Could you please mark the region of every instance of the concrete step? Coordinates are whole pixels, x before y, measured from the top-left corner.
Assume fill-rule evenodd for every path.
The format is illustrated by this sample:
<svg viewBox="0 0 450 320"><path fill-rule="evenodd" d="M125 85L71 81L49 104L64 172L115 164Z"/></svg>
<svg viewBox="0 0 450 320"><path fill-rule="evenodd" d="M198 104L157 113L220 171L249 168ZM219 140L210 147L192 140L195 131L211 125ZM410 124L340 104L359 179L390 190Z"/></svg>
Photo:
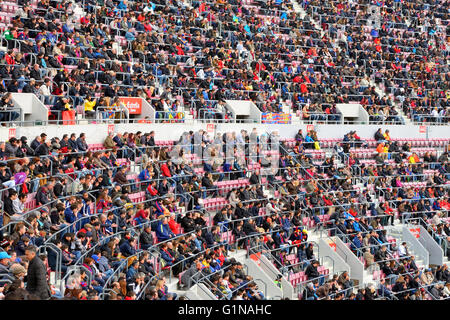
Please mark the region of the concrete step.
<svg viewBox="0 0 450 320"><path fill-rule="evenodd" d="M229 252L229 254L228 254L230 258L234 258L237 261L243 264L245 262L247 253L247 250L241 249L237 250L233 251L235 252Z"/></svg>
<svg viewBox="0 0 450 320"><path fill-rule="evenodd" d="M373 280L373 273L368 271L369 270L364 270L364 274L363 272L364 278L364 282L365 286L371 285L371 284L375 286L376 288L377 284L377 281L375 280Z"/></svg>
<svg viewBox="0 0 450 320"><path fill-rule="evenodd" d="M178 287L178 277L176 277L170 278L166 277L166 284L168 288L168 292L172 293L176 293L178 297L183 296L185 296L189 298L187 299L194 300L202 300L198 297L197 293L196 286L194 286L188 290L179 290Z"/></svg>
<svg viewBox="0 0 450 320"><path fill-rule="evenodd" d="M301 18L304 19L307 14L303 8L299 3L297 0L291 0L292 5L293 3L293 8L296 13L299 13ZM311 17L308 18L310 18L310 22L314 25L314 27L320 31L321 35L321 37L324 36L325 32L317 21Z"/></svg>

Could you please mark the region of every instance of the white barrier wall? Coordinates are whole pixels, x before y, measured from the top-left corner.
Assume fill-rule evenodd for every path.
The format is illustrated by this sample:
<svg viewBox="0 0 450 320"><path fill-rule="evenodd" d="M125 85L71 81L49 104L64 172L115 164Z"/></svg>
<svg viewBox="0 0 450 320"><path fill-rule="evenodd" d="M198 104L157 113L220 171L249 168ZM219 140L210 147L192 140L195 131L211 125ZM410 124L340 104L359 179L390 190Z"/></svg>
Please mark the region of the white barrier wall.
<svg viewBox="0 0 450 320"><path fill-rule="evenodd" d="M420 133L420 126L394 125L379 126L377 125L317 125L313 126L305 125L267 124L241 124L237 123L219 124L195 123L145 124L138 123L134 124L114 124L113 128L115 132L135 132L139 131L146 132L155 131L155 140L178 140L183 132L194 131L201 129L208 131L209 128L211 137L216 131L221 133L233 131L238 132L243 129L250 133L253 128L257 128L258 133L278 131L282 138L294 138L299 129L303 129L304 136L309 128L316 130L320 139L335 138L341 138L350 131L355 130L362 139L369 138L373 138L376 131L380 127L384 130L389 128L391 138L435 138L450 138L450 126L430 126L426 127L427 133ZM75 133L78 135L83 131L86 135L88 143L102 143L107 135L109 124L87 124L85 125L73 125L69 126L61 125L37 126L29 127L16 127L16 137L25 136L31 139L45 131L50 138L56 136L60 137L65 133ZM9 132L9 128L0 128L0 138L3 142L8 138Z"/></svg>
<svg viewBox="0 0 450 320"><path fill-rule="evenodd" d="M402 240L409 243L412 247L411 249L418 257L419 258L423 260L425 266L429 266L429 253L427 250L415 236L410 230L410 227L406 226L403 226L402 231Z"/></svg>
<svg viewBox="0 0 450 320"><path fill-rule="evenodd" d="M261 111L252 101L244 100L225 100L226 103L228 108L232 111L233 115L238 117L240 116L244 116L248 118L249 119L254 119L260 121L262 112Z"/></svg>
<svg viewBox="0 0 450 320"><path fill-rule="evenodd" d="M337 237L332 237L336 245L336 253L341 256L341 257L350 268L351 272L351 279L355 279L359 281L360 284L362 284L364 279L364 265L349 248L342 240Z"/></svg>
<svg viewBox="0 0 450 320"><path fill-rule="evenodd" d="M345 271L349 272L350 277L352 276L351 269L347 263L344 260L330 245L325 239L319 239L318 245L320 254L319 258L324 258L328 256L329 257L333 260L333 270L329 271L332 272L340 274Z"/></svg>
<svg viewBox="0 0 450 320"><path fill-rule="evenodd" d="M342 115L341 119L344 123L344 120L355 120L360 123L368 123L369 119L369 116L367 112L362 106L361 104L357 103L346 103L342 104L336 104L336 108Z"/></svg>
<svg viewBox="0 0 450 320"><path fill-rule="evenodd" d="M265 255L261 255L260 260L260 265L259 265L268 276L271 277L272 282L276 281L276 277L280 274L280 272L269 260ZM288 297L291 301L294 297L294 289L291 283L283 276L282 279L282 286L283 298Z"/></svg>
<svg viewBox="0 0 450 320"><path fill-rule="evenodd" d="M420 229L419 233L419 237L418 239L419 241L428 252L429 254L429 264L438 265L442 265L444 262L444 254L443 250L440 245L439 245L422 225L418 226L412 228L418 228Z"/></svg>
<svg viewBox="0 0 450 320"><path fill-rule="evenodd" d="M254 260L250 259L246 259L245 264L248 269L248 274L252 276L255 283L258 285L259 289L263 291L268 299L277 297L279 300L283 296L283 292L274 282L270 277Z"/></svg>
<svg viewBox="0 0 450 320"><path fill-rule="evenodd" d="M197 289L196 293L200 300L218 300L216 296L202 283L200 283L196 285L196 289ZM191 290L195 290L195 286L191 288Z"/></svg>
<svg viewBox="0 0 450 320"><path fill-rule="evenodd" d="M29 93L12 93L12 99L15 106L22 109L22 115L19 121L27 121L26 126L34 126L36 121L48 121L48 110L46 106L39 100L35 94Z"/></svg>

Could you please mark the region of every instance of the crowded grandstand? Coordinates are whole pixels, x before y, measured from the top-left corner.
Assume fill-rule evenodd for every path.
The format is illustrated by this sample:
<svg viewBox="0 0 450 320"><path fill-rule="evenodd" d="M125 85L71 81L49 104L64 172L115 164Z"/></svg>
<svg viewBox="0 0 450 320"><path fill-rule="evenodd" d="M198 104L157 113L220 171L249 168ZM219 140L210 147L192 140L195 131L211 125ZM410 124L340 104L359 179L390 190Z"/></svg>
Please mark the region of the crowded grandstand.
<svg viewBox="0 0 450 320"><path fill-rule="evenodd" d="M449 161L449 2L441 0L336 1L258 0L165 1L89 0L12 0L0 2L0 183L0 300L444 300L450 298L449 245L450 238L449 199L450 171Z"/></svg>

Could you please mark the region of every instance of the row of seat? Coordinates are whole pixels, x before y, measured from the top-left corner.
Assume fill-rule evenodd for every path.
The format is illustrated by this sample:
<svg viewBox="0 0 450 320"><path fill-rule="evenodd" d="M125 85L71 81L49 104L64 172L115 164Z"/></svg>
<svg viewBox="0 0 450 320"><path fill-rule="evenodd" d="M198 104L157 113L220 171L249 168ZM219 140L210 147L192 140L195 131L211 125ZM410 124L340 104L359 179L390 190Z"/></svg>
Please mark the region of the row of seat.
<svg viewBox="0 0 450 320"><path fill-rule="evenodd" d="M5 2L7 1L0 3L0 10L5 13L12 14L16 13L19 8L19 7L16 3L10 2Z"/></svg>
<svg viewBox="0 0 450 320"><path fill-rule="evenodd" d="M295 273L291 273L288 278L288 279L294 287L301 283L305 282L308 280L308 276L306 275L304 271L302 271ZM329 269L324 266L318 266L317 271L322 275L328 276L330 272L329 273Z"/></svg>
<svg viewBox="0 0 450 320"><path fill-rule="evenodd" d="M138 192L129 194L129 199L136 203L137 203L145 201L146 198L145 193L144 191L140 191L142 192Z"/></svg>
<svg viewBox="0 0 450 320"><path fill-rule="evenodd" d="M436 147L442 147L446 145L450 142L450 139L446 138L433 138L429 139L423 138L394 138L390 141L397 141L401 145L407 142L411 143L411 147L423 147L427 146ZM321 148L331 148L335 146L335 144L342 141L342 139L320 139L319 141ZM296 142L295 138L286 138L279 140L284 141L289 148L293 148L295 146ZM374 139L362 139L367 143L369 147L375 147L380 143Z"/></svg>
<svg viewBox="0 0 450 320"><path fill-rule="evenodd" d="M203 208L204 206L205 210L212 211L219 210L225 206L228 202L225 198L221 197L216 197L218 198L203 199Z"/></svg>
<svg viewBox="0 0 450 320"><path fill-rule="evenodd" d="M224 181L220 181L214 182L214 186L215 185L219 188L219 192L224 193L226 193L231 190L235 188L239 188L242 186L246 186L250 185L250 184L249 180L244 178L245 179L240 179Z"/></svg>

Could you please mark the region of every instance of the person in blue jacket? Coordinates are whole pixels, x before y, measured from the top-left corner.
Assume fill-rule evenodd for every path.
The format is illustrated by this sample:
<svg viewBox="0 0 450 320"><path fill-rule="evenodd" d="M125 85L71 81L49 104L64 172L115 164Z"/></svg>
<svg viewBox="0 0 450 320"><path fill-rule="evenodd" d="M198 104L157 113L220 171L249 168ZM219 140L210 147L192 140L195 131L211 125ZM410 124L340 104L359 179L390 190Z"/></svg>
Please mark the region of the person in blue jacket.
<svg viewBox="0 0 450 320"><path fill-rule="evenodd" d="M356 220L353 220L352 227L355 232L360 232L362 231L359 224Z"/></svg>
<svg viewBox="0 0 450 320"><path fill-rule="evenodd" d="M72 224L76 221L77 217L78 209L78 204L74 203L65 209L64 214L65 221L70 225L69 230L69 232L74 232L74 226L71 225Z"/></svg>
<svg viewBox="0 0 450 320"><path fill-rule="evenodd" d="M118 5L117 6L118 9L123 10L127 10L127 6L125 2L124 4L124 1L120 1Z"/></svg>
<svg viewBox="0 0 450 320"><path fill-rule="evenodd" d="M313 149L314 147L314 141L309 132L305 137L304 143L303 144L306 150L307 149Z"/></svg>
<svg viewBox="0 0 450 320"><path fill-rule="evenodd" d="M166 265L167 266L171 266L175 263L176 259L173 257L171 253L168 249L168 247L166 243L163 243L160 248L160 252L161 258L165 261Z"/></svg>
<svg viewBox="0 0 450 320"><path fill-rule="evenodd" d="M175 236L173 232L170 230L167 219L166 217L163 217L159 222L155 231L157 236L158 242L164 241L174 237Z"/></svg>
<svg viewBox="0 0 450 320"><path fill-rule="evenodd" d="M147 181L151 179L150 172L150 170L151 166L149 165L143 170L139 173L138 177L139 181Z"/></svg>
<svg viewBox="0 0 450 320"><path fill-rule="evenodd" d="M219 271L221 269L220 264L219 265L216 261L213 261L210 263L210 267L209 265L211 273L213 273Z"/></svg>
<svg viewBox="0 0 450 320"><path fill-rule="evenodd" d="M126 280L129 281L134 281L134 279L138 271L139 263L139 261L137 260L135 260L128 269L128 270L126 273Z"/></svg>
<svg viewBox="0 0 450 320"><path fill-rule="evenodd" d="M285 214L282 219L282 229L283 229L285 233L285 237L288 238L290 236L289 232L291 228L291 223L289 218L289 214Z"/></svg>
<svg viewBox="0 0 450 320"><path fill-rule="evenodd" d="M385 279L383 278L384 279L380 279L380 282L378 290L378 296L382 297L386 297L390 299L392 296L392 292L386 287L385 283Z"/></svg>
<svg viewBox="0 0 450 320"><path fill-rule="evenodd" d="M358 249L362 247L362 237L361 233L358 233L353 239L351 245L351 250L356 251Z"/></svg>
<svg viewBox="0 0 450 320"><path fill-rule="evenodd" d="M127 240L129 241L124 241L120 246L120 251L123 256L128 257L134 255L136 252L136 248L135 250L136 244L136 239L132 238L131 238Z"/></svg>

